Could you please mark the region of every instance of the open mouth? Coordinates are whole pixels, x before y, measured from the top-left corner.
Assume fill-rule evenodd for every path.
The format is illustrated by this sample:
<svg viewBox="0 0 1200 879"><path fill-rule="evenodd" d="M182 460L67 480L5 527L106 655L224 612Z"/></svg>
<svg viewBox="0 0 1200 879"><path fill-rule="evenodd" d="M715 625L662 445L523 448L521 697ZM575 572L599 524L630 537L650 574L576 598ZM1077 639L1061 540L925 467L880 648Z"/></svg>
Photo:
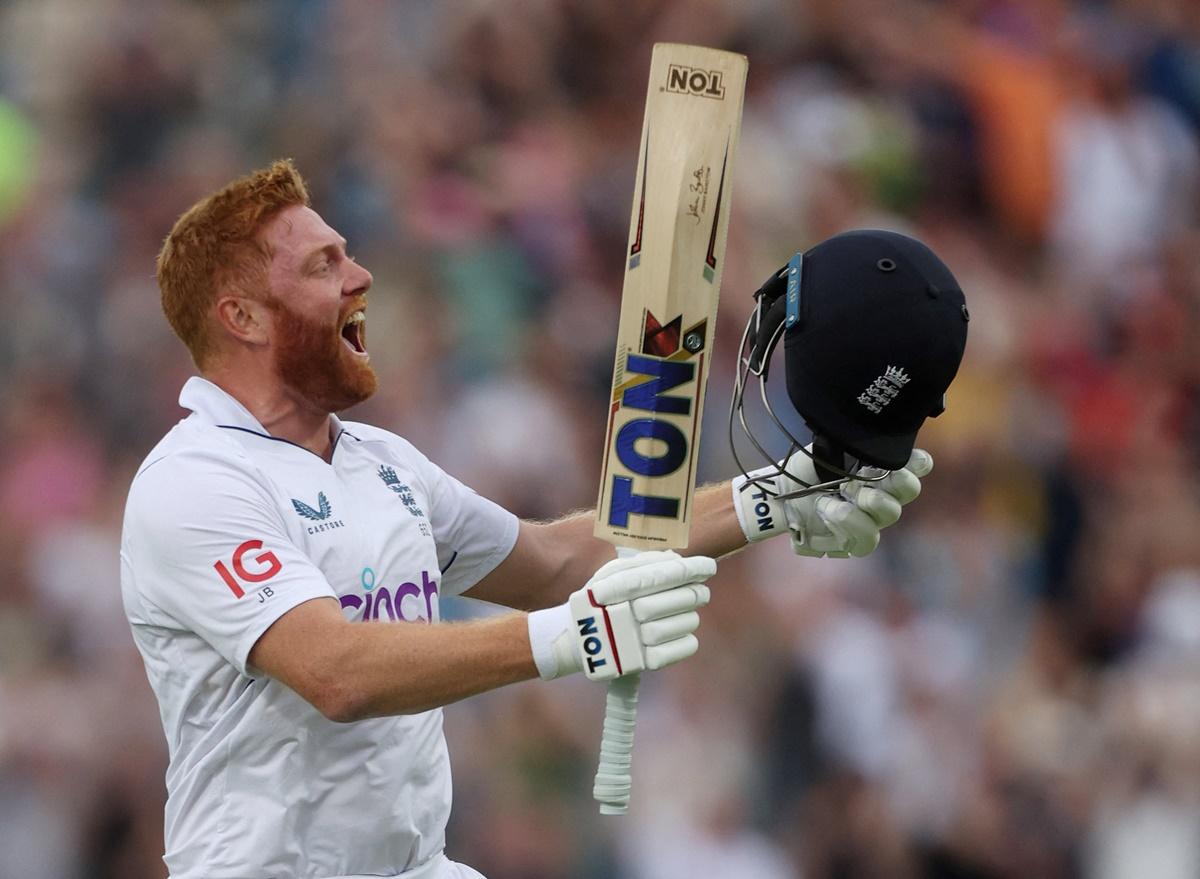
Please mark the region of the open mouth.
<svg viewBox="0 0 1200 879"><path fill-rule="evenodd" d="M365 312L360 309L350 314L344 323L340 333L344 343L357 355L367 357L365 342Z"/></svg>

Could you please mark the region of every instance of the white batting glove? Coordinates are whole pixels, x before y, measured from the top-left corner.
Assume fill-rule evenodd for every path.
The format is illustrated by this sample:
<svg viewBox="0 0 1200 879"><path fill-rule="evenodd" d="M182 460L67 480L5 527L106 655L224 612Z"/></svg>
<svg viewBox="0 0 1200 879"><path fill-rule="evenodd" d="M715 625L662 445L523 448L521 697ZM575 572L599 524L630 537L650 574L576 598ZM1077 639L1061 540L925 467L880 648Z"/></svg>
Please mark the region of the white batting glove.
<svg viewBox="0 0 1200 879"><path fill-rule="evenodd" d="M698 609L708 604L710 593L704 583L716 570L715 560L702 556L682 557L671 551L644 552L608 562L562 605L528 614L531 647L541 678L547 680L582 671L591 679L604 681L641 671L658 669L690 657L697 651Z"/></svg>
<svg viewBox="0 0 1200 879"><path fill-rule="evenodd" d="M742 529L751 543L789 531L794 552L798 555L840 557L869 555L878 545L881 529L895 523L900 517L903 506L916 498L921 492L920 478L932 471L933 457L922 449L914 449L906 467L895 471L876 483L852 480L836 489L781 501L775 496L801 488L801 484L781 475L769 476L778 470L771 466L751 473L750 477L764 477L759 484L753 484L744 476L736 477L732 482L734 503ZM819 481L811 458L802 452L795 452L786 463L787 473L806 484L815 484ZM886 471L865 466L860 472L864 476L877 476Z"/></svg>

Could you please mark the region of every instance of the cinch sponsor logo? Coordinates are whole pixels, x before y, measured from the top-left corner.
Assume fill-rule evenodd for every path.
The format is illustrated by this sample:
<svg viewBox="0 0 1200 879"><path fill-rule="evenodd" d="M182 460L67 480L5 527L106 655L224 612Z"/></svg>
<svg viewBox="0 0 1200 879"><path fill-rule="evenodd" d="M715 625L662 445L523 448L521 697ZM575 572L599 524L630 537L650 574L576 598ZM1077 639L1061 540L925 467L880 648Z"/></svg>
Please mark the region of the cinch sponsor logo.
<svg viewBox="0 0 1200 879"><path fill-rule="evenodd" d="M246 594L240 583L254 584L269 580L281 571L282 565L277 556L269 550L254 556L251 560L254 566L253 570L247 567L246 555L250 552L262 549L264 545L262 540L252 539L244 542L235 549L231 559L233 574L221 559L214 563L214 568L238 600Z"/></svg>
<svg viewBox="0 0 1200 879"><path fill-rule="evenodd" d="M676 93L689 94L716 99L723 99L725 93L722 81L722 72L718 70L708 70L688 67L683 65L671 64L668 69L666 91Z"/></svg>
<svg viewBox="0 0 1200 879"><path fill-rule="evenodd" d="M343 611L351 611L349 618L353 621L365 621L382 619L409 622L436 622L439 618L439 586L426 570L421 572L421 584L406 581L392 587L376 584L376 574L372 568L365 566L360 575L361 593L352 593L340 596L340 604Z"/></svg>

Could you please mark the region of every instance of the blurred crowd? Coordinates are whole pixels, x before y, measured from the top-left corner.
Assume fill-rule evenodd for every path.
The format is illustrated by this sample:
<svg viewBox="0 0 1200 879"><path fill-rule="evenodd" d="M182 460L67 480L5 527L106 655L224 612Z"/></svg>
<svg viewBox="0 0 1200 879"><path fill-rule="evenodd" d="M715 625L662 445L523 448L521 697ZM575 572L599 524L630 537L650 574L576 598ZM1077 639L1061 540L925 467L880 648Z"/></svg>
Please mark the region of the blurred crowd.
<svg viewBox="0 0 1200 879"><path fill-rule="evenodd" d="M604 698L588 681L521 684L446 710L457 787L448 852L494 879L986 879L1046 877L1169 879L1200 876L1200 22L1192 0L650 0L634 3L545 0L183 2L7 0L0 2L0 737L0 879L160 878L166 742L119 601L117 551L124 495L137 462L182 414L175 397L193 367L159 311L153 257L176 216L202 194L278 156L294 156L321 212L374 274L367 336L382 392L350 415L398 431L471 486L525 517L552 517L594 502L650 46L656 41L692 42L745 52L751 66L717 341L700 470L704 480L726 479L735 469L724 437L737 337L759 283L795 251L854 226L900 229L926 240L958 275L972 311L968 351L943 415L921 433L937 464L923 494L868 560L800 560L780 540L722 561L696 659L645 681L631 816L599 820L589 796ZM490 612L462 599L444 603L450 616Z"/></svg>

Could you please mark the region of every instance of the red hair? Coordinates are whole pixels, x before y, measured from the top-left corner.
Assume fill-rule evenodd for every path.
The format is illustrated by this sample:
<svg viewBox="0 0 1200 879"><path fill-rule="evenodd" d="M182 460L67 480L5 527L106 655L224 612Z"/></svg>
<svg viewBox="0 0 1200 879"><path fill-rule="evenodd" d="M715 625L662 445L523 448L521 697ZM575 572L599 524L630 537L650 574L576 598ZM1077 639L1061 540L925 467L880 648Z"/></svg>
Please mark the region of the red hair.
<svg viewBox="0 0 1200 879"><path fill-rule="evenodd" d="M249 297L267 296L270 250L260 237L261 229L285 207L310 204L306 184L290 159L283 159L237 180L193 205L179 217L164 243L157 260L157 274L163 310L170 325L189 350L196 365L202 369L215 348L209 316L220 290L233 286Z"/></svg>

